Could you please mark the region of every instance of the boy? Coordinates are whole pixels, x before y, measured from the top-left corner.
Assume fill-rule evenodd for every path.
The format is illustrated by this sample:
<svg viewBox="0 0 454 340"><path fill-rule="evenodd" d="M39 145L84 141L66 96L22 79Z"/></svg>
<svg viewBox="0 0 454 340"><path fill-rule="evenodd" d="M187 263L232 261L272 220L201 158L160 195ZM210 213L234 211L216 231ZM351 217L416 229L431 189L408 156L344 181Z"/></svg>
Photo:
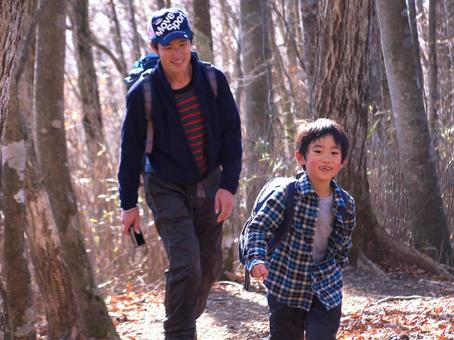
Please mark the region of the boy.
<svg viewBox="0 0 454 340"><path fill-rule="evenodd" d="M263 279L268 292L270 340L295 340L304 338L310 340L317 339L324 340L335 339L341 318L342 284L341 270L348 265L348 251L351 246L351 237L355 222L355 200L335 183L333 179L345 164L349 149L348 137L338 124L328 119L319 119L313 122L301 124L298 128L295 141L295 158L305 171L300 174L295 185L293 221L287 234L271 256L267 258L267 244L276 229L283 221L285 202L285 187L276 190L258 211L246 232L246 267L253 277Z"/></svg>

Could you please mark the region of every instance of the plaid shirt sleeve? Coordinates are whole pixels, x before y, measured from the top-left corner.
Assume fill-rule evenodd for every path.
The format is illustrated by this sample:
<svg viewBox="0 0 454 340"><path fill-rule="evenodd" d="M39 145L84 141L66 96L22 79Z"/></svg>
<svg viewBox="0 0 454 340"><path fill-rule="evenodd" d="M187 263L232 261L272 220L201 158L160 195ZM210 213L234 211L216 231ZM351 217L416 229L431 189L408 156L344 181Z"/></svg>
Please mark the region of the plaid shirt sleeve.
<svg viewBox="0 0 454 340"><path fill-rule="evenodd" d="M345 212L342 217L343 219L343 223L337 230L337 235L335 245L335 254L334 254L337 263L342 270L348 266L349 262L348 257L348 253L352 245L352 235L354 228L356 224L355 205L354 198L349 195L346 207Z"/></svg>
<svg viewBox="0 0 454 340"><path fill-rule="evenodd" d="M246 268L250 271L257 263L263 263L268 266L267 254L268 250L267 245L277 227L282 223L284 215L285 205L285 187L282 187L273 192L255 215L254 213L250 216L251 221L246 231L246 242L245 246L247 250L246 257Z"/></svg>

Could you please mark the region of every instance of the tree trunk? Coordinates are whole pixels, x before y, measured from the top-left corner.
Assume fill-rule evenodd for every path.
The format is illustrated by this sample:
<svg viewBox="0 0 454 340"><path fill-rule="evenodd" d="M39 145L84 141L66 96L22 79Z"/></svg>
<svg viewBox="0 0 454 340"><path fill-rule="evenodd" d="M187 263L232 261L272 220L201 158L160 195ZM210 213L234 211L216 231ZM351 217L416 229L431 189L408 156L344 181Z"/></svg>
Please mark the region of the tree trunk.
<svg viewBox="0 0 454 340"><path fill-rule="evenodd" d="M417 83L415 66L412 56L412 49L410 42L408 19L400 14L407 13L405 0L378 0L377 5L383 50L397 135L401 168L405 170L404 183L408 196L409 208L412 212L409 222L413 231L414 244L417 249L429 254L433 258L447 264L451 261L452 250L449 241L449 234L436 174L435 163L435 152L430 137L429 130L422 97L422 90Z"/></svg>
<svg viewBox="0 0 454 340"><path fill-rule="evenodd" d="M47 193L40 187L40 181L33 172L37 165L33 163L34 148L29 145L28 150L29 159L27 164L26 173L27 229L27 233L33 261L37 271L37 281L44 297L49 338L54 339L60 338L69 334L78 321L78 311L68 269L63 259L58 232L54 217L48 201L46 201ZM63 82L65 39L65 3L53 0L41 4L44 18L48 21L38 23L35 83L35 107L38 112L63 109ZM48 134L49 126L41 125L41 119L35 119L35 126L38 130L37 137ZM63 122L55 120L52 128L63 128ZM55 81L55 77L61 77L61 82ZM48 97L54 99L48 101Z"/></svg>
<svg viewBox="0 0 454 340"><path fill-rule="evenodd" d="M347 6L344 1L340 0L333 1L325 0L319 3L319 34L318 38L319 46L317 50L313 89L311 101L311 117L328 117L336 121L343 126L351 141L351 149L348 163L343 169L339 177L341 184L352 194L356 201L356 211L357 225L353 238L352 261L356 262L359 251L367 252L368 245L374 242L371 231L379 227L370 202L369 187L366 172L366 154L365 145L368 123L367 106L368 70L368 35L371 12L370 2L359 0L350 1Z"/></svg>
<svg viewBox="0 0 454 340"><path fill-rule="evenodd" d="M93 171L95 182L101 181L105 176L106 165L108 164L108 155L106 142L103 127L102 115L97 84L97 79L93 56L90 40L90 31L88 19L88 0L79 0L72 2L71 17L73 28L72 34L79 74L79 86L83 115L83 124L86 136L87 150L87 155L93 167ZM123 70L122 74L125 74L124 58L121 58ZM95 192L95 196L100 193Z"/></svg>
<svg viewBox="0 0 454 340"><path fill-rule="evenodd" d="M454 106L454 94L452 90L454 87L454 43L450 43L448 46L448 52L446 57L449 61L448 65L450 65L449 70L448 84L450 84L446 95L447 99L447 106L453 108ZM446 34L449 38L454 36L454 1L450 0L443 1L444 15L444 22L446 29Z"/></svg>
<svg viewBox="0 0 454 340"><path fill-rule="evenodd" d="M115 209L113 205L98 199L99 195L107 194L106 179L114 176L104 132L102 114L99 96L96 72L91 44L88 43L90 36L90 31L88 19L88 0L79 0L72 2L71 15L73 39L79 75L78 79L80 96L83 115L83 125L86 138L88 165L85 167L90 169L90 175L92 180L89 185L91 194L85 199L88 203L87 214L97 221L102 219L103 210L108 211ZM96 247L96 256L101 267L105 268L107 263L113 258L113 237L111 228L96 227L94 234L105 247ZM118 24L116 17L115 7L112 0L110 2L114 20ZM121 47L120 59L125 69L123 51ZM104 272L100 275L108 274Z"/></svg>
<svg viewBox="0 0 454 340"><path fill-rule="evenodd" d="M424 103L425 105L424 79L423 70L421 60L421 56L419 38L417 18L417 12L415 2L415 0L408 0L408 17L410 32L412 51L412 57L415 63L416 79L418 86L421 90L423 95Z"/></svg>
<svg viewBox="0 0 454 340"><path fill-rule="evenodd" d="M245 144L245 166L248 179L247 192L247 210L250 211L257 194L269 173L268 161L267 157L272 149L269 141L273 140L271 123L272 119L271 105L272 105L270 62L269 23L269 11L266 2L258 0L241 1L241 38L242 43L245 96L245 119L246 123Z"/></svg>
<svg viewBox="0 0 454 340"><path fill-rule="evenodd" d="M0 144L2 141L2 136L4 128L4 122L6 118L6 112L8 107L9 93L9 81L12 67L17 48L22 37L23 39L23 30L26 25L26 21L22 20L24 14L34 1L32 0L23 1L5 0L0 2L0 46L4 47L6 46L9 48L4 49L2 53L2 61L0 64L0 84L3 84L0 88Z"/></svg>
<svg viewBox="0 0 454 340"><path fill-rule="evenodd" d="M288 165L292 163L294 159L292 137L292 130L296 117L300 115L299 102L295 99L299 97L304 98L304 94L301 88L298 90L299 77L294 73L297 72L298 64L294 64L291 58L287 58L286 62L276 41L276 32L280 32L282 36L286 37L292 34L289 30L288 16L283 2L278 9L274 1L273 4L273 11L278 17L278 24L269 26L269 38L271 49L271 58L273 65L272 81L274 97L279 98L278 102L273 103L273 111L272 116L274 119L272 123L274 141L272 141L273 149L269 157L275 162L279 162L283 165L277 168L276 174L282 175L287 173ZM292 38L287 38L288 42L284 43L287 47L287 56L291 55L297 57L290 50L296 51L290 46Z"/></svg>
<svg viewBox="0 0 454 340"><path fill-rule="evenodd" d="M136 14L135 8L133 0L127 0L127 4L129 12L130 25L132 30L133 37L132 42L133 46L132 51L132 59L135 60L139 58L142 54L142 44L143 46L142 40L139 33L138 34L136 20L135 18Z"/></svg>
<svg viewBox="0 0 454 340"><path fill-rule="evenodd" d="M160 9L166 7L167 7L167 2L169 1L161 0L156 0L156 5L157 3L158 9Z"/></svg>
<svg viewBox="0 0 454 340"><path fill-rule="evenodd" d="M0 81L3 85L0 90L0 140L2 157L0 182L2 195L0 204L4 217L4 227L2 241L1 271L0 296L0 339L32 339L36 338L34 327L31 287L31 279L27 264L26 246L24 237L25 227L24 177L25 171L25 138L18 110L19 75L18 70L19 61L16 55L21 55L26 45L25 41L31 25L32 15L35 11L36 2L33 0L21 2L2 2L0 9L0 46L8 46L0 71Z"/></svg>
<svg viewBox="0 0 454 340"><path fill-rule="evenodd" d="M378 52L370 49L370 35L375 13L371 1L355 0L347 2L340 0L325 0L319 3L319 31L315 80L311 101L312 115L332 118L342 125L349 136L351 143L351 150L347 165L342 170L339 177L340 184L353 195L356 201L356 216L357 226L353 236L352 262L356 264L359 254L364 253L373 260L387 262L391 264L404 253L408 255L402 260L426 268L430 268L430 272L449 274L426 258L406 248L388 236L379 224L372 209L366 167L366 153L365 145L368 128L368 100L370 56Z"/></svg>
<svg viewBox="0 0 454 340"><path fill-rule="evenodd" d="M301 0L301 14L303 25L303 36L304 46L303 50L304 56L304 69L305 75L304 80L306 96L305 117L310 110L309 106L313 85L316 60L317 40L317 19L316 15L317 11L317 0Z"/></svg>
<svg viewBox="0 0 454 340"><path fill-rule="evenodd" d="M237 258L237 244L235 241L241 229L241 225L235 222L241 220L241 210L237 208L232 211L230 218L224 222L223 229L223 272L233 272L234 268L234 263ZM241 43L234 34L226 34L225 38L221 40L221 47L224 52L221 57L223 65L228 65L233 57L235 67L233 69L232 79L237 79L239 83L243 77L241 63ZM235 15L234 10L226 0L221 0L219 3L220 10L223 15L221 19L224 29L230 31L230 27L238 27L240 22L239 15ZM234 94L235 100L241 112L241 100L243 88L238 84ZM235 198L237 206L242 200L244 193L241 185ZM238 44L238 48L233 53L230 58L229 53L233 44Z"/></svg>
<svg viewBox="0 0 454 340"><path fill-rule="evenodd" d="M33 326L34 321L31 297L31 280L27 262L27 253L24 235L25 230L24 199L24 194L25 152L24 131L20 131L19 119L11 114L18 111L10 108L5 126L3 153L4 164L3 169L2 186L4 202L3 206L4 220L4 249L3 256L7 307L11 332L15 334L14 339L32 339L36 337ZM10 99L9 106L17 104L16 100Z"/></svg>
<svg viewBox="0 0 454 340"><path fill-rule="evenodd" d="M30 141L27 147L27 163L25 173L26 201L27 201L26 211L27 227L26 231L32 259L36 272L36 280L43 298L48 326L47 333L48 339L60 339L72 333L74 328L78 332L85 333L78 317L79 311L77 306L75 293L70 277L70 270L66 265L63 259L62 248L54 215L51 208L49 198L40 178L38 165L33 147L33 142Z"/></svg>
<svg viewBox="0 0 454 340"><path fill-rule="evenodd" d="M31 277L28 269L26 244L24 235L25 231L25 211L24 182L26 155L25 130L19 102L19 98L29 98L30 92L26 88L34 79L23 77L19 80L21 87L13 76L10 80L10 94L2 148L3 158L2 180L4 224L5 225L3 243L4 241L3 254L7 312L9 317L8 327L14 339L35 339L34 318L32 304ZM31 13L27 13L23 18L29 25L31 18ZM17 68L18 58L12 71Z"/></svg>
<svg viewBox="0 0 454 340"><path fill-rule="evenodd" d="M195 45L198 53L201 58L202 59L210 62L214 62L213 47L213 42L211 28L210 0L193 0L193 7L194 19L193 23L194 39Z"/></svg>
<svg viewBox="0 0 454 340"><path fill-rule="evenodd" d="M429 62L428 75L428 112L429 126L434 148L437 149L438 135L439 132L437 127L438 115L437 109L438 101L438 84L437 77L438 79L437 60L437 50L436 37L437 33L436 24L437 20L436 1L430 0L429 3L429 23L428 46L428 58Z"/></svg>
<svg viewBox="0 0 454 340"><path fill-rule="evenodd" d="M122 40L119 20L117 14L116 8L114 0L108 0L109 9L110 9L109 13L109 17L111 21L111 30L113 38L116 53L121 64L121 74L126 75L127 71L123 47L122 44ZM84 0L84 7L87 8L88 13L88 0ZM88 26L88 15L84 15L87 21L87 28Z"/></svg>
<svg viewBox="0 0 454 340"><path fill-rule="evenodd" d="M288 72L291 79L292 89L292 93L295 93L293 100L294 101L293 105L292 114L288 114L287 122L294 121L295 117L302 116L305 107L305 103L309 103L310 97L302 84L301 79L304 79L303 70L305 69L300 51L304 50L297 45L302 43L302 39L300 25L301 20L300 15L299 5L298 1L292 0L286 0L282 6L285 10L283 18L285 23L286 28L287 48L286 47L288 62Z"/></svg>
<svg viewBox="0 0 454 340"><path fill-rule="evenodd" d="M304 99L306 96L304 86L301 86L301 79L303 78L299 52L297 48L297 27L296 22L299 9L294 13L293 9L294 1L288 0L284 2L280 1L272 1L273 11L277 17L277 25L270 25L270 41L272 53L272 58L274 66L273 79L276 95L280 100L274 106L279 108L281 113L275 124L273 123L275 134L275 146L282 145L282 148L275 148L272 158L285 159L284 164L288 164L288 158L293 159L293 149L291 133L296 117L300 117L304 106ZM276 26L281 34L285 38L284 42L287 59L282 57L281 50L277 44L275 36Z"/></svg>
<svg viewBox="0 0 454 340"><path fill-rule="evenodd" d="M70 281L73 286L80 318L88 337L99 339L109 338L114 340L118 338L112 324L102 297L97 293L92 271L85 249L80 229L76 200L69 173L64 124L64 105L63 92L65 49L65 3L57 0L49 0L46 16L47 20L45 24L39 26L37 46L38 46L36 71L35 104L36 112L35 123L37 131L37 142L38 158L42 172L45 186L49 195L51 210L54 214L59 236L61 240L63 256L68 267Z"/></svg>
<svg viewBox="0 0 454 340"><path fill-rule="evenodd" d="M3 279L1 269L0 272L0 339L8 339L12 336L8 333L7 328L8 318L6 309L6 293L4 288L3 285L4 280Z"/></svg>

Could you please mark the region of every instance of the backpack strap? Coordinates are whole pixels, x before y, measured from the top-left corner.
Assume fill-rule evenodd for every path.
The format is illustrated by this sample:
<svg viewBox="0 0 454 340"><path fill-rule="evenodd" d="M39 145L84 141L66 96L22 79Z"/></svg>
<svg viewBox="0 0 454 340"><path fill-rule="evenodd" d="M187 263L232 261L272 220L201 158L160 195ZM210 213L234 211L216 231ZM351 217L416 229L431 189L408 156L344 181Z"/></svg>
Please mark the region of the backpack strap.
<svg viewBox="0 0 454 340"><path fill-rule="evenodd" d="M275 231L273 236L271 240L268 245L268 256L270 256L284 238L288 232L293 221L294 209L294 197L296 180L293 180L287 184L286 193L284 212L284 217L282 222ZM246 267L244 269L244 279L243 286L246 291L249 291L250 287L250 274Z"/></svg>
<svg viewBox="0 0 454 340"><path fill-rule="evenodd" d="M273 236L268 245L268 255L271 255L281 242L284 238L288 232L293 221L294 207L294 199L295 185L296 181L292 180L292 181L288 183L286 190L286 196L284 212L284 217L282 222L275 231Z"/></svg>
<svg viewBox="0 0 454 340"><path fill-rule="evenodd" d="M145 154L151 154L153 146L153 131L152 114L151 116L152 110L152 83L150 75L150 72L144 72L143 75L144 80L143 81L143 93L144 101L145 119L147 123L147 130L146 139Z"/></svg>
<svg viewBox="0 0 454 340"><path fill-rule="evenodd" d="M214 66L210 63L206 62L203 62L204 65L207 72L208 77L210 84L210 86L212 90L215 97L216 99L218 94L217 82L216 77L215 70Z"/></svg>

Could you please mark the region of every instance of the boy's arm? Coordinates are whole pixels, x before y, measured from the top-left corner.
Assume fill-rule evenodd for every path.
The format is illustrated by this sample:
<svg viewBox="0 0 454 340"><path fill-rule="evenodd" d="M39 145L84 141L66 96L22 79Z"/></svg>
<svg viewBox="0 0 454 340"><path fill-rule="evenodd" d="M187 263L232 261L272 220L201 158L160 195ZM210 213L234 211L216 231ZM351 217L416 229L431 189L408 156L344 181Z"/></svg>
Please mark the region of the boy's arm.
<svg viewBox="0 0 454 340"><path fill-rule="evenodd" d="M252 220L247 228L245 237L246 241L245 246L247 250L246 255L246 268L249 272L256 265L260 263L267 265L267 256L268 248L267 244L278 227L283 221L285 206L285 186L280 190L276 190L267 200L256 214L250 217Z"/></svg>
<svg viewBox="0 0 454 340"><path fill-rule="evenodd" d="M349 251L352 246L352 235L354 228L356 224L355 203L354 199L350 195L345 212L343 215L343 224L339 231L339 236L336 242L336 251L335 256L337 264L343 269L349 265L348 255Z"/></svg>

